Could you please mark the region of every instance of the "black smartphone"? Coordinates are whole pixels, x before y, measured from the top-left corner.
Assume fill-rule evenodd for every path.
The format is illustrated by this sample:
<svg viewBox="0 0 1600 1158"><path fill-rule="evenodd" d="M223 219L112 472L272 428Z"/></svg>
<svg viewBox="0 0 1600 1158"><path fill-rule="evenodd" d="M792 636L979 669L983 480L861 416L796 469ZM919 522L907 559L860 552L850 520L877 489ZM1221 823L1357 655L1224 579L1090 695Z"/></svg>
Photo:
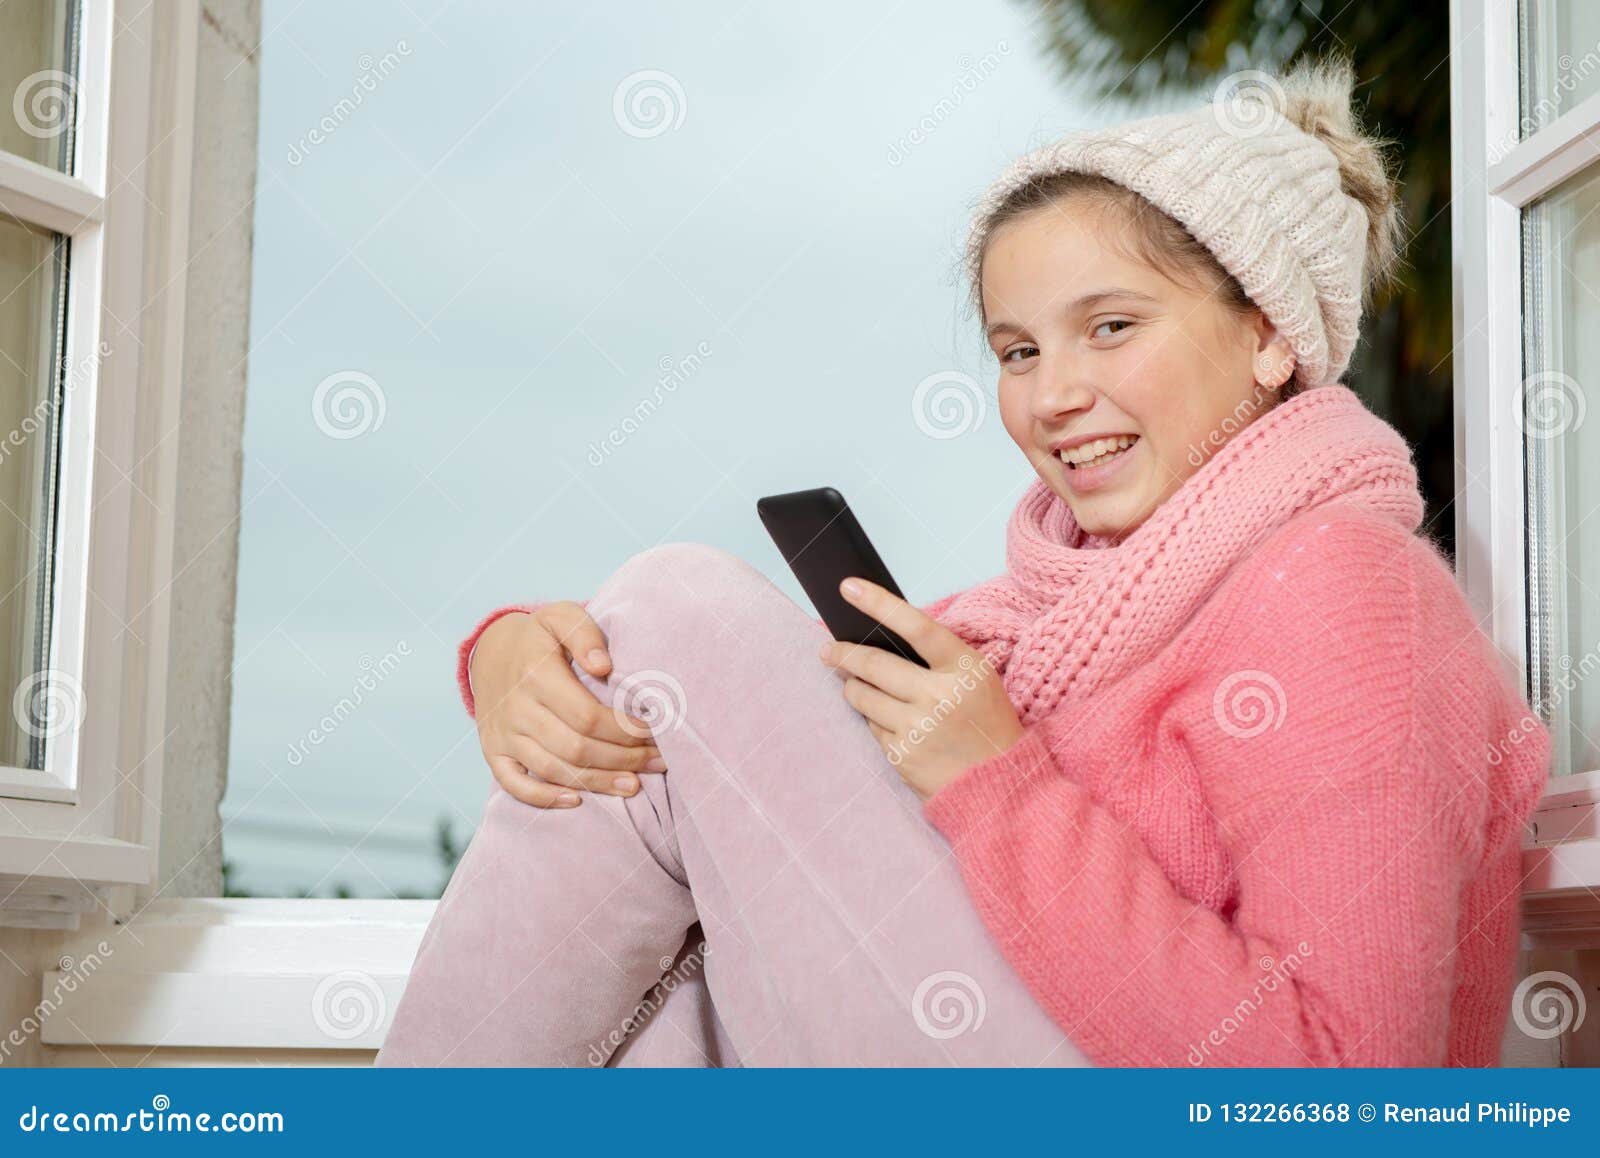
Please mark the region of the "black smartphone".
<svg viewBox="0 0 1600 1158"><path fill-rule="evenodd" d="M830 486L760 498L757 503L758 515L822 619L837 640L880 647L924 667L929 665L903 638L845 600L838 586L849 575L868 579L903 599L902 593L840 492Z"/></svg>

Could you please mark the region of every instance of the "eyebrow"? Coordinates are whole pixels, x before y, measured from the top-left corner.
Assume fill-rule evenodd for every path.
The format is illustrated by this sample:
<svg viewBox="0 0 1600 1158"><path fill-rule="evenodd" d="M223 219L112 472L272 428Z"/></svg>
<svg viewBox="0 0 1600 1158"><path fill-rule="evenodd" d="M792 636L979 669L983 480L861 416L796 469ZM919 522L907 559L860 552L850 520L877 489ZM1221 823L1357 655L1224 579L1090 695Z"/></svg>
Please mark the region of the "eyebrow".
<svg viewBox="0 0 1600 1158"><path fill-rule="evenodd" d="M1124 298L1154 304L1159 300L1147 293L1123 287L1109 287L1085 294L1068 303L1065 308L1065 312L1069 312L1087 309L1109 299ZM996 334L1004 332L1016 333L1026 328L1015 323L1001 321L990 325L986 330L986 337L993 338Z"/></svg>

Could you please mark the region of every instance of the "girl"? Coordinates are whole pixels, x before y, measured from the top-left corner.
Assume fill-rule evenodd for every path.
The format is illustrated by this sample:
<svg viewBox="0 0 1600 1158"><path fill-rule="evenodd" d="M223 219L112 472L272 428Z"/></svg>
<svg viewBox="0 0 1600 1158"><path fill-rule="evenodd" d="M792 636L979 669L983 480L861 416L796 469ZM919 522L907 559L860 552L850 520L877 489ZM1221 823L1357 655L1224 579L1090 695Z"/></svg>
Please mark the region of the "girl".
<svg viewBox="0 0 1600 1158"><path fill-rule="evenodd" d="M1493 1065L1506 1020L1518 923L1519 837L1546 778L1547 731L1512 739L1528 708L1423 529L1416 475L1405 442L1341 384L1370 292L1395 264L1398 215L1382 149L1357 126L1347 62L1314 64L1198 109L1071 136L1018 160L978 206L967 253L975 303L997 362L1003 424L1037 474L1008 522L1004 574L919 610L860 580L844 595L913 643L927 670L879 649L839 644L750 565L711 547L671 543L630 558L589 601L499 608L462 644L459 682L498 786L427 931L379 1064Z"/></svg>

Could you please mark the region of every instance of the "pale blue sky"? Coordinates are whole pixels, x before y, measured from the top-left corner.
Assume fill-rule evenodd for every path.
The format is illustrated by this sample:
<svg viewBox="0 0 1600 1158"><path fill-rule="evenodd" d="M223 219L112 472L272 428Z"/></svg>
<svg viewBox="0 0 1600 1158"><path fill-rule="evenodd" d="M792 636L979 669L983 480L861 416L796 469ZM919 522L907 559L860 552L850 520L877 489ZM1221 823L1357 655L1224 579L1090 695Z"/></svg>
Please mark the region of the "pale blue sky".
<svg viewBox="0 0 1600 1158"><path fill-rule="evenodd" d="M267 0L265 10L249 394L225 854L243 887L266 893L343 884L366 896L438 887L425 836L442 815L463 839L476 824L490 779L453 683L454 646L482 613L507 600L586 597L626 557L660 541L701 541L741 554L804 600L753 514L758 495L827 484L845 493L910 598L920 603L1003 570L1004 521L1030 474L992 408L994 373L957 279L957 251L974 197L1014 155L1065 130L1110 117L1062 89L1028 25L1036 8L1007 0L787 5L306 4ZM958 438L929 438L912 416L917 383L952 369L974 375L991 402L982 425ZM682 92L682 124L653 136L630 136L613 111L618 84L643 69L667 73ZM703 363L597 468L587 451L653 394L663 359L676 364L705 344ZM368 376L366 433L332 438L341 418L315 412L318 384L346 370ZM359 693L360 708L328 728L319 720Z"/></svg>

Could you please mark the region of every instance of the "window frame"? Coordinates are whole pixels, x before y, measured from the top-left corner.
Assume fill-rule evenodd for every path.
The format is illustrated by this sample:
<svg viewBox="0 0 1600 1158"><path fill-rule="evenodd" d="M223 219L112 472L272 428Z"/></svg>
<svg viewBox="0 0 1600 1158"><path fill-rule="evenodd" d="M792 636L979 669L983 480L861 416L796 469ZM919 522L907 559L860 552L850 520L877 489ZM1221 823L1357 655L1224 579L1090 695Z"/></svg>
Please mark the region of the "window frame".
<svg viewBox="0 0 1600 1158"><path fill-rule="evenodd" d="M169 9L121 7L112 0L82 0L75 174L69 176L11 155L0 155L0 206L6 213L72 238L65 364L76 379L63 414L51 649L52 664L76 678L84 694L80 725L48 748L44 773L0 769L0 927L73 928L84 911L114 914L107 900L117 886L146 884L154 878L158 847L162 759L159 729L164 718L176 439L167 438L176 422L181 378L182 288L187 239L198 4L185 0Z"/></svg>
<svg viewBox="0 0 1600 1158"><path fill-rule="evenodd" d="M57 530L54 544L49 669L81 688L85 665L84 644L88 586L87 506L92 486L94 412L99 380L103 277L112 10L106 0L83 0L80 12L80 59L74 63L76 117L73 171L71 175L0 150L0 211L68 239L70 251L63 364L68 367L61 421ZM72 727L46 744L43 770L0 765L0 797L75 804L80 798L80 728ZM74 379L79 366L89 367L80 382Z"/></svg>
<svg viewBox="0 0 1600 1158"><path fill-rule="evenodd" d="M1600 166L1600 94L1586 99L1527 136L1521 137L1520 15L1517 0L1453 0L1450 7L1452 199L1453 298L1456 483L1457 580L1497 646L1514 665L1525 692L1530 692L1526 483L1522 432L1513 413L1524 376L1524 275L1522 251L1523 210L1575 174ZM1583 770L1551 778L1543 793L1524 854L1525 891L1600 888L1600 833L1593 818L1600 799L1600 770Z"/></svg>

